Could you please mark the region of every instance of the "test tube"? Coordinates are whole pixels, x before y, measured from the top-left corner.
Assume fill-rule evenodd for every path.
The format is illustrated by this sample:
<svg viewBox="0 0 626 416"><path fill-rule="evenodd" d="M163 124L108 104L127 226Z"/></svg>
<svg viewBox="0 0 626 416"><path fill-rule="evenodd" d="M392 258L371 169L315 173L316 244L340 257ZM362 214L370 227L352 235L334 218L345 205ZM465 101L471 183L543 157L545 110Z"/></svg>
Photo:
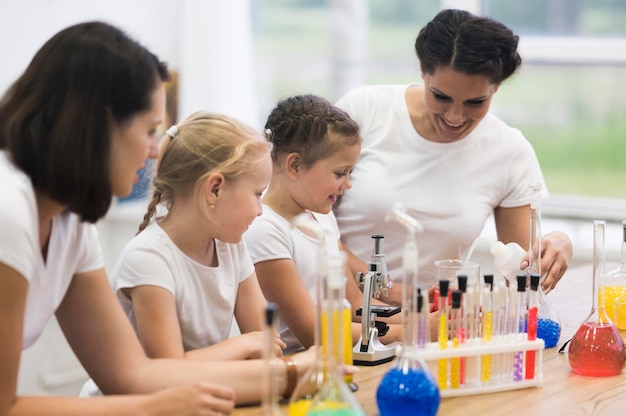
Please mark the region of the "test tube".
<svg viewBox="0 0 626 416"><path fill-rule="evenodd" d="M462 292L458 290L452 292L452 299L450 325L453 348L458 349L460 344L464 342L464 332L462 326L462 321L461 304ZM458 388L463 383L464 377L463 370L461 364L461 357L457 355L450 360L451 388Z"/></svg>
<svg viewBox="0 0 626 416"><path fill-rule="evenodd" d="M493 321L493 298L492 294L493 284L493 275L483 275L485 285L483 289L482 304L483 323L482 338L483 342L491 343L492 339ZM481 379L484 384L490 380L492 368L492 358L491 354L484 354L482 358L481 373Z"/></svg>
<svg viewBox="0 0 626 416"><path fill-rule="evenodd" d="M427 302L424 302L424 298L421 288L417 288L417 312L418 316L417 323L417 344L418 348L425 348L426 343L428 342L428 336L429 332L428 328L429 322L429 312L427 307L424 307Z"/></svg>
<svg viewBox="0 0 626 416"><path fill-rule="evenodd" d="M528 301L528 327L527 332L529 341L536 340L537 336L538 315L539 295L538 288L540 279L540 275L537 273L532 273L530 276L530 288L531 292ZM525 379L534 379L535 365L535 357L536 355L534 350L529 350L526 354Z"/></svg>
<svg viewBox="0 0 626 416"><path fill-rule="evenodd" d="M438 343L441 350L446 349L448 342L448 300L449 280L445 279L441 279L439 282L439 315L438 320L439 324L438 331ZM448 359L438 359L438 382L440 390L443 390L447 388L447 377Z"/></svg>
<svg viewBox="0 0 626 416"><path fill-rule="evenodd" d="M515 337L516 341L520 341L525 331L525 305L526 275L517 275L517 293L516 316L515 320L516 324L515 329ZM523 372L523 352L520 351L515 352L513 378L514 381L518 381L522 380Z"/></svg>

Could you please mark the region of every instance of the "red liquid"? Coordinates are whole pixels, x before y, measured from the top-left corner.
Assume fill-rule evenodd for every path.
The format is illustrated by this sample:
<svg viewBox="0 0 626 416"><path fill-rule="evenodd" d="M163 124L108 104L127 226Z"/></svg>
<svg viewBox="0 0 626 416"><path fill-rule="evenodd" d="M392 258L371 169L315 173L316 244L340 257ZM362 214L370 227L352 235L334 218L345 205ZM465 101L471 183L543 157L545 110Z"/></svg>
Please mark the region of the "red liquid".
<svg viewBox="0 0 626 416"><path fill-rule="evenodd" d="M528 312L528 340L536 340L537 330L537 318L538 308L533 306ZM526 351L526 358L525 379L533 379L535 371L535 357L536 359L535 351Z"/></svg>
<svg viewBox="0 0 626 416"><path fill-rule="evenodd" d="M612 324L595 323L585 322L578 330L571 342L569 348L568 356L570 365L574 373L586 376L610 376L620 374L624 366L625 358L624 343L618 331Z"/></svg>

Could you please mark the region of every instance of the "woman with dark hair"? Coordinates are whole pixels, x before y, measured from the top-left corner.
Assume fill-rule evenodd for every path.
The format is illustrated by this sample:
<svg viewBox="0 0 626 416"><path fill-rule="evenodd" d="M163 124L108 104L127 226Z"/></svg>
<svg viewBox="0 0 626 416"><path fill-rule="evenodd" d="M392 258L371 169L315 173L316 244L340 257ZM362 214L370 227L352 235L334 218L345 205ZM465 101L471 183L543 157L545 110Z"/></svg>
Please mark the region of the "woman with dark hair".
<svg viewBox="0 0 626 416"><path fill-rule="evenodd" d="M107 277L94 223L105 215L113 196L127 196L138 179L137 172L147 160L157 157L157 127L163 122L165 103L164 81L168 79L167 67L153 54L115 27L99 22L88 22L64 29L50 39L37 53L24 73L11 87L0 102L0 193L3 199L0 209L0 394L0 415L42 414L76 415L93 414L197 414L220 415L231 411L235 403L258 402L261 396L259 385L265 366L262 359L204 363L171 359L149 359L114 294ZM38 397L16 397L16 390L21 350L36 341L52 314L56 317L72 349L89 374L107 394L138 394L94 399ZM285 363L279 377L282 391L288 391L295 382L293 365ZM307 366L297 366L301 373Z"/></svg>
<svg viewBox="0 0 626 416"><path fill-rule="evenodd" d="M521 58L517 50L518 36L500 22L459 10L443 10L419 32L415 44L424 84L363 86L347 93L337 104L359 123L363 140L362 150L352 176L352 189L344 194L334 209L345 246L360 258L366 258L371 251L371 234L384 234L387 266L394 277L401 276L402 248L406 232L401 225L385 221L385 215L394 204L399 203L425 228L417 240L420 256L420 279L423 284L434 284L436 280L434 260L461 258L481 232L488 217L493 214L499 240L506 243L514 241L525 247L529 246L529 219L530 185L537 182L543 185L543 197L547 194L540 166L532 146L517 129L510 127L489 111L492 98L502 83L515 73L521 64ZM542 236L542 286L548 290L555 287L567 268L572 255L572 243L564 233L556 231ZM400 299L400 293L392 290L388 301ZM525 270L529 261L528 254L519 267ZM363 270L364 264L353 264L352 269Z"/></svg>

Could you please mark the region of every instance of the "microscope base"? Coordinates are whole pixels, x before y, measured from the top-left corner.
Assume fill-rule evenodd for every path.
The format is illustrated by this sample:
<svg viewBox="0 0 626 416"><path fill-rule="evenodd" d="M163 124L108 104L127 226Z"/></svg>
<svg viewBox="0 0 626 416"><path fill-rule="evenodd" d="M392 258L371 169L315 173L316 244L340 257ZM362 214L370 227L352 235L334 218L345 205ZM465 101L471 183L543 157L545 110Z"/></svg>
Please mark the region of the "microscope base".
<svg viewBox="0 0 626 416"><path fill-rule="evenodd" d="M374 332L371 338L366 352L361 352L362 339L357 343L353 350L353 364L356 365L373 366L392 361L395 357L397 347L401 345L401 343L397 342L387 345L382 344Z"/></svg>

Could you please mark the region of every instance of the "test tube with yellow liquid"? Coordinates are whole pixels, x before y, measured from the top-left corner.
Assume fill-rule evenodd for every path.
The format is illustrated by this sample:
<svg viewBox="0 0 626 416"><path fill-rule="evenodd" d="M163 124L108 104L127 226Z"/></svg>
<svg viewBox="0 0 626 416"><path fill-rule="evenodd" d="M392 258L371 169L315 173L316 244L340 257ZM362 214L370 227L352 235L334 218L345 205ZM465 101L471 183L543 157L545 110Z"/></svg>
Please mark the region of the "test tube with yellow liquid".
<svg viewBox="0 0 626 416"><path fill-rule="evenodd" d="M492 295L493 285L493 275L484 275L484 279L485 285L483 289L482 320L483 324L482 337L483 342L491 343L493 331L493 311L492 307L493 301ZM484 384L490 380L492 368L492 358L491 354L485 354L482 356L481 367L481 380Z"/></svg>

